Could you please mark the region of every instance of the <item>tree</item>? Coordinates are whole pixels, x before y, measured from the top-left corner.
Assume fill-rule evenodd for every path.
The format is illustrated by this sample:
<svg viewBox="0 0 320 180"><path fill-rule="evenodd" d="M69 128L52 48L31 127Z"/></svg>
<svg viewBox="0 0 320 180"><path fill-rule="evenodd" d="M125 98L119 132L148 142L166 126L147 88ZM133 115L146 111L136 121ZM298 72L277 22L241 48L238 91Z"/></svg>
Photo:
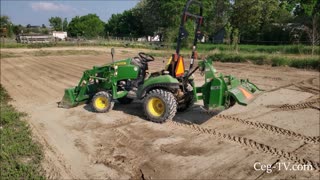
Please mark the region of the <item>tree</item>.
<svg viewBox="0 0 320 180"><path fill-rule="evenodd" d="M46 28L45 24L42 24L41 28L42 27L44 30Z"/></svg>
<svg viewBox="0 0 320 180"><path fill-rule="evenodd" d="M228 22L225 27L225 31L226 33L224 39L225 39L224 42L229 45L231 44L231 38L232 28L230 23Z"/></svg>
<svg viewBox="0 0 320 180"><path fill-rule="evenodd" d="M227 31L232 29L230 24L229 19L231 12L231 5L230 0L215 0L211 1L203 1L205 10L204 12L205 14L204 28L207 34L211 35L212 36L223 28ZM226 37L226 40L230 42L231 32L227 33L227 35L230 37Z"/></svg>
<svg viewBox="0 0 320 180"><path fill-rule="evenodd" d="M320 17L320 1L318 0L301 0L301 2L297 5L295 9L295 13L299 16L303 23L305 32L307 33L312 46L312 55L314 54L314 50L315 46L319 43L320 39L320 29L319 25Z"/></svg>
<svg viewBox="0 0 320 180"><path fill-rule="evenodd" d="M233 30L237 30L240 32L236 33L241 37L237 37L240 41L245 39L254 42L258 42L262 40L264 29L268 27L273 23L277 22L280 8L280 2L277 0L235 0L232 6L232 12L230 17L230 21L233 28Z"/></svg>
<svg viewBox="0 0 320 180"><path fill-rule="evenodd" d="M16 36L17 35L23 32L24 28L21 24L17 25L14 25L13 28L13 32Z"/></svg>
<svg viewBox="0 0 320 180"><path fill-rule="evenodd" d="M105 30L106 34L117 36L126 36L137 37L145 33L144 31L144 27L145 27L142 23L140 16L137 14L135 14L136 12L132 10L127 10L129 11L125 11L121 14L113 14L105 26Z"/></svg>
<svg viewBox="0 0 320 180"><path fill-rule="evenodd" d="M0 22L1 34L5 33L4 35L8 37L12 37L13 33L13 25L8 16L4 15L5 16L0 16Z"/></svg>
<svg viewBox="0 0 320 180"><path fill-rule="evenodd" d="M65 18L62 24L62 31L66 31L68 28L68 23L67 18Z"/></svg>
<svg viewBox="0 0 320 180"><path fill-rule="evenodd" d="M160 29L164 27L163 22L164 20L161 14L162 14L161 10L160 10L162 3L166 3L158 0L141 0L133 10L137 16L137 18L140 22L143 27L140 35L143 36L153 36L155 32L160 31ZM160 32L158 33L162 33L164 32Z"/></svg>
<svg viewBox="0 0 320 180"><path fill-rule="evenodd" d="M1 16L0 19L0 27L2 28L7 27L7 25L11 23L10 18L8 16L4 15L5 16Z"/></svg>
<svg viewBox="0 0 320 180"><path fill-rule="evenodd" d="M82 17L77 16L72 19L69 24L67 30L69 35L73 37L83 36L87 38L95 38L99 36L104 36L104 22L100 20L100 18L95 14L87 14L89 15L81 16Z"/></svg>
<svg viewBox="0 0 320 180"><path fill-rule="evenodd" d="M51 17L49 20L50 26L56 31L61 31L62 29L62 19L59 17Z"/></svg>

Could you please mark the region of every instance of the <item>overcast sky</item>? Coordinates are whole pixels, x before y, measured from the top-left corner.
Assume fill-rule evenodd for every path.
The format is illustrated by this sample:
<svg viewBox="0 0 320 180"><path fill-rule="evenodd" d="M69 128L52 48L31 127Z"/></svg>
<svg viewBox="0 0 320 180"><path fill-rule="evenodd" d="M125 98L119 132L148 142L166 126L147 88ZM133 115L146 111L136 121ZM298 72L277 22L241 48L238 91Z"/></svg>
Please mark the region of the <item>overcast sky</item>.
<svg viewBox="0 0 320 180"><path fill-rule="evenodd" d="M48 26L49 24L48 19L53 16L58 16L63 18L67 18L69 22L75 16L80 15L78 16L85 15L91 13L97 14L100 18L102 20L106 22L112 14L116 13L120 13L133 7L140 1L138 0L99 0L101 1L93 0L73 0L65 1L67 0L53 1L41 1L19 0L1 0L1 15L6 15L10 17L11 21L15 24L20 24L25 25L29 24L34 25L40 25L44 24Z"/></svg>

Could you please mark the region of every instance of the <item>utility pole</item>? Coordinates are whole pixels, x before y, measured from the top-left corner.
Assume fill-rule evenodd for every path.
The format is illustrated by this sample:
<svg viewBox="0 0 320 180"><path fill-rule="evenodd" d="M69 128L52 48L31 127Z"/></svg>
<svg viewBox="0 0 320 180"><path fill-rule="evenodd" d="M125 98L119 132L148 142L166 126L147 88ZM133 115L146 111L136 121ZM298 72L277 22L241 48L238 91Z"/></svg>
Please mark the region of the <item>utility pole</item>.
<svg viewBox="0 0 320 180"><path fill-rule="evenodd" d="M61 18L62 31L63 33L63 19Z"/></svg>

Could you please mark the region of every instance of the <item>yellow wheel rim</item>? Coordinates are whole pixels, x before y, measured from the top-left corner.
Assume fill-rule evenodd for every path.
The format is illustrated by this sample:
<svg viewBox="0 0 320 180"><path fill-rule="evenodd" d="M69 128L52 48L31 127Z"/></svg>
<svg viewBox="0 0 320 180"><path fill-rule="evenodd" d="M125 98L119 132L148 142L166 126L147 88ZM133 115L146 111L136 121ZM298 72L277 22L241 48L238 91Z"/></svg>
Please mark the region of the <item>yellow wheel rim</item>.
<svg viewBox="0 0 320 180"><path fill-rule="evenodd" d="M159 98L154 97L150 99L149 98L148 105L148 109L151 115L157 117L159 117L163 115L165 111L165 105L163 101Z"/></svg>
<svg viewBox="0 0 320 180"><path fill-rule="evenodd" d="M98 97L97 99L96 97L95 104L96 108L101 109L105 109L107 107L109 103L107 98L105 97Z"/></svg>

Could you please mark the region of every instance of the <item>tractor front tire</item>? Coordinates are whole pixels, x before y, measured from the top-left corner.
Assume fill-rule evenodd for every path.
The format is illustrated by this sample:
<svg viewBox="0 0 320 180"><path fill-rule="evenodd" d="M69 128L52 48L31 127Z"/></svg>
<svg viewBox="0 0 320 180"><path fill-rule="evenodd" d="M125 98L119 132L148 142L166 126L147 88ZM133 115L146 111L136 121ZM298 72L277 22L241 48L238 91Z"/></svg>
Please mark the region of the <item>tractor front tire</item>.
<svg viewBox="0 0 320 180"><path fill-rule="evenodd" d="M112 102L112 98L111 94L105 91L101 91L97 93L93 96L91 103L91 105L94 111L99 113L103 113L107 112L113 108L114 102Z"/></svg>
<svg viewBox="0 0 320 180"><path fill-rule="evenodd" d="M176 100L174 96L171 92L166 91L162 89L154 89L149 92L145 98L143 104L145 114L150 121L158 123L162 123L173 118L175 115L177 111L177 104Z"/></svg>

